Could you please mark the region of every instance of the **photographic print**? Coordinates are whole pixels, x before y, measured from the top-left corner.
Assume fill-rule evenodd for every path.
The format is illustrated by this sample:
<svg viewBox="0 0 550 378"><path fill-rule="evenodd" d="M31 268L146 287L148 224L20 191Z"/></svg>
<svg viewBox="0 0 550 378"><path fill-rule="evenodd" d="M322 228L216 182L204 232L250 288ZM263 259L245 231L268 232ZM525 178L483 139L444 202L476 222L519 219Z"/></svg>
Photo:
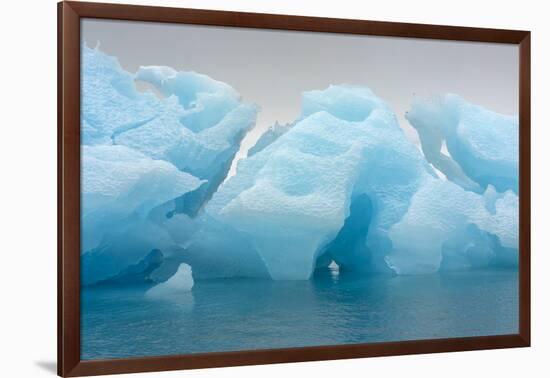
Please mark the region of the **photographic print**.
<svg viewBox="0 0 550 378"><path fill-rule="evenodd" d="M519 118L519 47L514 44L459 41L82 18L80 41L80 358L84 361L145 357L519 334Z"/></svg>

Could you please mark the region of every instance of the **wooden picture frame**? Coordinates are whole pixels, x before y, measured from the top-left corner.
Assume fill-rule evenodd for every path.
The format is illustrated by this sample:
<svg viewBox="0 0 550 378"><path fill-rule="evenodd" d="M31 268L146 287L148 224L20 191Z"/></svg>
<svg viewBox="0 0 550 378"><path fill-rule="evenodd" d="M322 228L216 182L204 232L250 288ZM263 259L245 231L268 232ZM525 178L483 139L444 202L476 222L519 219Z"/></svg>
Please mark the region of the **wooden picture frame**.
<svg viewBox="0 0 550 378"><path fill-rule="evenodd" d="M58 6L58 375L63 376L76 376L203 368L229 366L340 359L500 348L525 347L530 346L530 32L522 31L355 20L188 9L79 2L60 2ZM81 361L80 353L80 125L80 20L84 18L142 21L303 31L414 38L511 44L519 46L519 120L520 124L519 147L520 163L519 228L519 333L506 335L377 343L212 353L106 360Z"/></svg>

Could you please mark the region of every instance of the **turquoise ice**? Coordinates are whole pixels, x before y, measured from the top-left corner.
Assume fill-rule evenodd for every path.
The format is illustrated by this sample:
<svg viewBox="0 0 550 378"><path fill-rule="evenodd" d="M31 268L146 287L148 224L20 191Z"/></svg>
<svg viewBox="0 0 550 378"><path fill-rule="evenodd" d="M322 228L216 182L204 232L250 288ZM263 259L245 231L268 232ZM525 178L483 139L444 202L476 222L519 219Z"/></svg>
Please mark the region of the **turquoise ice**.
<svg viewBox="0 0 550 378"><path fill-rule="evenodd" d="M141 67L135 75L123 69L115 58L83 45L82 50L82 108L81 112L82 146L82 221L83 283L92 283L110 278L143 259L154 249L160 250L164 257L170 257L171 251L180 248L162 223L151 214L162 212L163 219L181 214L193 218L225 177L242 138L255 123L257 109L255 105L241 102L239 94L230 86L194 72L176 72L166 67ZM135 81L149 81L165 96L161 99L151 91L141 92L136 89Z"/></svg>
<svg viewBox="0 0 550 378"><path fill-rule="evenodd" d="M502 192L508 190L518 191L518 166L519 150L518 117L499 114L469 103L457 95L449 94L436 98L416 101L405 117L418 132L426 158L446 175L452 181L468 189L477 191L484 190L490 185ZM446 143L450 157L441 153L442 142Z"/></svg>
<svg viewBox="0 0 550 378"><path fill-rule="evenodd" d="M498 114L451 94L415 102L405 117L419 133L421 147L412 143L402 130L391 107L366 87L340 84L302 93L302 112L293 123L272 126L249 151L248 156L238 162L235 174L228 178L229 169L246 133L255 126L258 106L243 102L235 88L202 74L159 66L142 67L134 74L123 69L115 59L98 50L82 46L82 276L84 284L145 281L152 283L167 282L151 293L190 288L195 280L232 277L249 277L276 280L308 280L317 269L337 266L340 273L362 275L385 274L404 275L488 268L508 268L517 266L518 234L518 117ZM136 80L156 87L156 93L136 90Z"/></svg>
<svg viewBox="0 0 550 378"><path fill-rule="evenodd" d="M203 228L189 247L199 277L209 263L208 276L212 277L211 262L224 253L209 245L211 238L231 240L231 248L225 251L235 257L234 266L242 259L259 261L257 269L237 270L219 269L221 275L247 275L263 277L267 272L272 279L308 279L316 268L322 268L334 261L342 272L416 274L493 265L513 265L517 248L517 196L510 190L497 198L489 194L485 197L439 177L418 148L407 139L390 108L368 89L351 86L331 86L326 90L305 93L303 97L303 113L296 123L264 148L239 163L236 175L223 184L205 208ZM233 246L238 239L244 242Z"/></svg>

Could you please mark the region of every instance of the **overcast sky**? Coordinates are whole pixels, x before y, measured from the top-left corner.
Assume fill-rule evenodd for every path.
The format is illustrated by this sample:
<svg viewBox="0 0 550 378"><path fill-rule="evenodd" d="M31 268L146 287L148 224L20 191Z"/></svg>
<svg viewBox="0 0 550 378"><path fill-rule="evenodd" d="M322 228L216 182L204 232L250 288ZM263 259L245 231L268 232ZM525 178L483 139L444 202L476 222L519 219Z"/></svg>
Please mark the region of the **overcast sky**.
<svg viewBox="0 0 550 378"><path fill-rule="evenodd" d="M256 127L245 139L238 157L243 156L265 129L277 121L281 123L291 122L299 115L301 92L315 89L323 89L332 84L352 84L368 86L392 107L408 137L414 142L419 142L416 133L403 117L415 96L431 96L452 92L460 95L469 101L501 113L518 114L518 48L514 45L446 41L385 37L203 26L175 24L85 19L82 23L82 37L91 48L99 41L101 50L118 58L123 68L134 73L141 65L165 65L180 70L192 70L230 84L242 95L244 100L258 104L261 108Z"/></svg>

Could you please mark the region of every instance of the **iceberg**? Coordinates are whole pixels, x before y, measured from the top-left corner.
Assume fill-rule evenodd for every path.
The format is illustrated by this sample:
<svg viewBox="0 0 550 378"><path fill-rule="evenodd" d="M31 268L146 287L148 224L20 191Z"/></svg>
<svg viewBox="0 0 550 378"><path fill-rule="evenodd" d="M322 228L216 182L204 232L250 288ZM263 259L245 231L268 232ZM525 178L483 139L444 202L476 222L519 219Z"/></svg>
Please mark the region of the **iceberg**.
<svg viewBox="0 0 550 378"><path fill-rule="evenodd" d="M189 72L175 72L170 67L140 67L136 75L136 79L152 84L178 108L178 112L171 112L155 119L143 126L126 132L117 140L122 144L130 146L154 157L168 160L180 169L207 181L198 191L178 199L171 214L182 213L195 216L202 205L212 194L226 177L234 157L239 149L241 141L249 130L256 124L257 105L241 103L239 94L227 84L212 79L207 76Z"/></svg>
<svg viewBox="0 0 550 378"><path fill-rule="evenodd" d="M84 250L88 250L97 246L106 232L118 226L132 217L139 217L144 218L152 209L185 193L196 189L204 182L189 174L180 171L167 161L155 160L137 151L124 146L114 145L101 145L89 146L83 145L82 150L82 219L84 232L82 245Z"/></svg>
<svg viewBox="0 0 550 378"><path fill-rule="evenodd" d="M203 181L180 170L170 163L162 160L155 160L137 151L124 146L114 145L83 145L82 149L81 220L82 224L81 245L83 255L82 282L86 284L94 283L114 277L129 266L138 262L154 249L166 250L178 248L165 229L147 219L150 212L157 207L199 187Z"/></svg>
<svg viewBox="0 0 550 378"><path fill-rule="evenodd" d="M97 144L113 144L113 138L125 131L144 124L158 116L164 104L153 93L140 93L135 88L134 78L132 74L122 69L115 57L108 56L97 49L88 48L84 43L81 47L81 112L82 144L88 145Z"/></svg>
<svg viewBox="0 0 550 378"><path fill-rule="evenodd" d="M180 170L203 180L203 185L195 191L174 201L173 213L185 213L194 217L198 210L217 188L225 177L245 135L255 124L258 107L252 104L242 103L239 94L229 85L194 72L178 72L168 67L141 67L135 75L125 71L115 58L83 45L82 50L82 113L83 145L105 144L124 145L154 159L170 162ZM147 82L152 85L166 97L161 99L149 91L144 93L136 91L135 81Z"/></svg>
<svg viewBox="0 0 550 378"><path fill-rule="evenodd" d="M226 176L235 155L245 134L255 123L257 109L255 105L242 103L239 94L228 85L194 72L178 72L166 67L141 67L136 74L125 71L115 58L82 44L82 107L81 111L82 175L82 222L83 284L92 284L115 278L157 249L170 261L174 251L180 248L169 228L164 223L173 218L193 218ZM160 98L150 91L141 92L136 89L136 81L146 81L157 87L164 97Z"/></svg>
<svg viewBox="0 0 550 378"><path fill-rule="evenodd" d="M236 174L222 185L205 207L199 232L193 236L186 246L186 253L197 278L236 276L270 278L275 280L308 279L315 269L325 267L335 261L340 272L406 274L419 274L494 266L516 266L518 238L518 198L512 189L500 193L495 187L502 181L496 178L485 189L463 172L460 165L448 157L448 179L439 178L427 159L406 137L389 106L364 87L331 86L324 91L307 92L303 95L302 114L295 122L281 130L269 129L246 159L239 162Z"/></svg>
<svg viewBox="0 0 550 378"><path fill-rule="evenodd" d="M240 248L249 255L257 254L257 260L262 261L254 275L263 276L266 268L271 279L306 279L310 277L320 256L328 254L345 270L374 271L388 269L383 260L385 250L390 243L386 235L389 226L398 221L407 209L409 201L424 177L435 175L417 148L408 142L393 113L387 105L366 88L350 86L331 86L325 92L317 91L303 95L303 114L296 123L274 141L258 152L239 162L236 175L228 179L219 189L205 207L204 232L208 232L211 224L224 226L227 240L245 239L249 243ZM363 240L351 255L341 242L332 243L350 215L350 208L358 210L346 227L348 239ZM205 242L203 236L191 243L190 250ZM386 190L390 184L393 190Z"/></svg>
<svg viewBox="0 0 550 378"><path fill-rule="evenodd" d="M416 101L405 117L419 133L421 147L409 142L390 106L364 86L336 85L303 93L301 115L291 124L271 126L237 164L236 175L226 177L246 133L255 125L258 106L243 102L237 91L229 85L197 72L179 72L163 65L142 67L134 74L125 71L113 56L82 46L82 284L157 284L149 293L154 297L190 290L195 280L230 277L246 277L277 280L308 280L316 270L337 264L340 274L419 274L468 269L517 267L518 244L518 117L500 115L450 94L435 99ZM160 94L137 91L135 81L146 82Z"/></svg>
<svg viewBox="0 0 550 378"><path fill-rule="evenodd" d="M426 159L447 176L447 178L469 190L483 192L490 184L500 192L511 190L518 193L519 125L518 117L499 114L479 106L470 104L457 95L449 94L441 97L416 101L406 115L407 120L418 132ZM443 155L440 150L444 141L451 157Z"/></svg>
<svg viewBox="0 0 550 378"><path fill-rule="evenodd" d="M82 249L81 262L81 281L83 285L90 285L109 280L120 275L131 266L139 263L155 250L160 250L164 258L170 258L179 248L165 228L147 219L142 219L135 217L114 225L104 234L96 247L86 250ZM84 235L94 228L83 222L82 227Z"/></svg>
<svg viewBox="0 0 550 378"><path fill-rule="evenodd" d="M394 247L386 258L388 265L398 274L412 274L433 273L441 270L455 270L493 266L517 265L518 227L517 221L518 197L510 190L494 203L495 210L492 215L488 209L485 197L469 191L449 181L429 178L414 195L407 213L389 229L389 235Z"/></svg>

